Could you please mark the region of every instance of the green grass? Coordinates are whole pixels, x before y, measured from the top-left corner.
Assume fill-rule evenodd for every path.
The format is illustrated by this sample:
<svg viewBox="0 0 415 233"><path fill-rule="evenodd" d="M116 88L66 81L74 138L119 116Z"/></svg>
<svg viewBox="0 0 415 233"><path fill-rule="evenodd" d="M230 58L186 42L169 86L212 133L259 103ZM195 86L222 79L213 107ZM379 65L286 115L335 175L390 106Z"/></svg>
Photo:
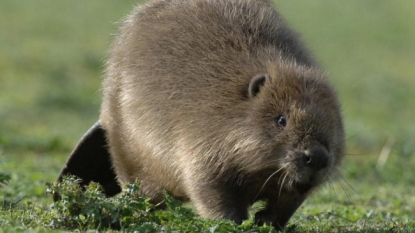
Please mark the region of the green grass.
<svg viewBox="0 0 415 233"><path fill-rule="evenodd" d="M412 103L415 98L415 26L415 2L407 0L397 2L386 0L351 0L346 2L317 0L311 1L303 0L299 1L277 0L277 6L290 25L297 29L329 74L343 104L348 143L348 154L342 167L342 178L326 186L307 200L291 219L287 232L406 232L415 231L415 198L411 190L415 185L413 169L415 165L415 126L412 122L415 111ZM43 232L71 229L62 225L48 225L51 217L71 218L52 206L52 198L45 195L47 189L46 182L53 182L71 150L82 135L98 118L100 101L100 81L107 50L121 18L131 11L135 1L112 1L94 0L82 1L24 0L20 1L2 0L0 6L0 232ZM217 231L233 227L239 229L230 223L205 222L192 215L182 218L183 226L200 226L208 228L218 224ZM379 166L378 161L382 148L391 148L386 164ZM82 224L81 218L78 229L94 231L93 219ZM124 200L120 197L97 205L116 205ZM248 222L246 226L256 228Z"/></svg>

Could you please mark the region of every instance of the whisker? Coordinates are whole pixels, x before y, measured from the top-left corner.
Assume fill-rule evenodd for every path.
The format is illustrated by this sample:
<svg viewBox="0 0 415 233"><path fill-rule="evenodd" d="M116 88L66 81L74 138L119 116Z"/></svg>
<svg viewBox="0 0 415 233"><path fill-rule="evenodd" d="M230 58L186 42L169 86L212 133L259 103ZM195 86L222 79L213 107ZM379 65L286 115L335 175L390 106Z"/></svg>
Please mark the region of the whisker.
<svg viewBox="0 0 415 233"><path fill-rule="evenodd" d="M285 162L283 161L291 162L286 160L288 159L286 158L277 158L279 159L275 159L268 162L271 163L271 164L277 162Z"/></svg>
<svg viewBox="0 0 415 233"><path fill-rule="evenodd" d="M344 139L346 140L343 140L336 144L334 144L334 147L344 144L349 140L356 136L360 133L360 131L356 133L347 138Z"/></svg>
<svg viewBox="0 0 415 233"><path fill-rule="evenodd" d="M289 173L287 172L286 172L282 181L279 192L278 196L279 198L282 190L282 188L284 184L284 182Z"/></svg>
<svg viewBox="0 0 415 233"><path fill-rule="evenodd" d="M339 182L339 184L341 187L346 196L349 200L352 200L352 196L350 194L341 182Z"/></svg>
<svg viewBox="0 0 415 233"><path fill-rule="evenodd" d="M334 169L334 170L340 177L349 187L350 188L358 195L360 194L351 186L340 172L340 171L337 170L339 169ZM347 196L348 192L347 194L345 187L344 189L343 185L341 185ZM350 199L350 194L349 197Z"/></svg>
<svg viewBox="0 0 415 233"><path fill-rule="evenodd" d="M290 179L288 184L290 185L288 186L293 186L295 181L295 177L293 176L289 176Z"/></svg>
<svg viewBox="0 0 415 233"><path fill-rule="evenodd" d="M328 182L329 186L330 199L330 203L332 203L333 194L332 196L333 193L335 197L336 195L337 197L337 195L332 182L331 183L331 178Z"/></svg>
<svg viewBox="0 0 415 233"><path fill-rule="evenodd" d="M258 192L253 201L254 202L255 202L260 193L271 178L276 174L287 166L287 164L286 164L279 169L271 174L266 180Z"/></svg>
<svg viewBox="0 0 415 233"><path fill-rule="evenodd" d="M341 168L343 169L350 174L351 172L344 166L342 165L344 164L340 164ZM341 173L339 171L336 172ZM341 174L340 173L340 175L341 175Z"/></svg>
<svg viewBox="0 0 415 233"><path fill-rule="evenodd" d="M283 179L283 177L287 174L285 173L289 173L288 172L286 169L283 174L279 177L277 184L282 184L281 179Z"/></svg>
<svg viewBox="0 0 415 233"><path fill-rule="evenodd" d="M334 196L337 196L337 194L332 181L333 181L333 178L331 174L327 174L329 179L328 184L329 182L330 189L334 194ZM333 196L330 196L330 200L332 197Z"/></svg>
<svg viewBox="0 0 415 233"><path fill-rule="evenodd" d="M358 135L363 129L362 129L358 132L357 132L354 134L345 139L345 141L346 141Z"/></svg>
<svg viewBox="0 0 415 233"><path fill-rule="evenodd" d="M354 154L345 154L345 156L358 156L369 155L369 153L358 153Z"/></svg>

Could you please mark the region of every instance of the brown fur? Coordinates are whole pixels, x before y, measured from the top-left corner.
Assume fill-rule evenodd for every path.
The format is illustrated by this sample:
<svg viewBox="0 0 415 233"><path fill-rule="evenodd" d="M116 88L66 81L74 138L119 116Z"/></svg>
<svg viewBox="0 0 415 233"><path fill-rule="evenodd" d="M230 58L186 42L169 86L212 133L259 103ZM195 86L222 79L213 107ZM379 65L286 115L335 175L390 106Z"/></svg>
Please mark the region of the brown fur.
<svg viewBox="0 0 415 233"><path fill-rule="evenodd" d="M342 120L336 94L294 32L288 28L268 1L249 0L156 0L135 9L125 21L112 48L103 85L104 97L100 122L106 131L112 160L120 184L141 181L141 194L153 198L154 203L160 201L162 190L166 190L177 198L192 201L201 216L214 219L225 218L240 222L247 217L247 209L255 200L268 200L267 208L256 215L260 222L267 222L282 228L294 212L315 187L330 177L344 155L344 136ZM278 125L277 120L282 115L288 120L285 127ZM302 160L311 156L313 164ZM259 82L252 78L259 74Z"/></svg>

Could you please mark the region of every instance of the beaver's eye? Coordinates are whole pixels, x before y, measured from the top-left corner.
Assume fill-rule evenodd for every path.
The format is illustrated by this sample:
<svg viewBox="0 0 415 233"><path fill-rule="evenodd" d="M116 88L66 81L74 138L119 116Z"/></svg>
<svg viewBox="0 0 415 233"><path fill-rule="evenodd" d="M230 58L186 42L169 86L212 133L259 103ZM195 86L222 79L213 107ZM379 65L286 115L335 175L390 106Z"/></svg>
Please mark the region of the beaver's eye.
<svg viewBox="0 0 415 233"><path fill-rule="evenodd" d="M277 122L279 126L284 127L286 126L287 122L285 117L284 116L280 116L279 118L278 116Z"/></svg>

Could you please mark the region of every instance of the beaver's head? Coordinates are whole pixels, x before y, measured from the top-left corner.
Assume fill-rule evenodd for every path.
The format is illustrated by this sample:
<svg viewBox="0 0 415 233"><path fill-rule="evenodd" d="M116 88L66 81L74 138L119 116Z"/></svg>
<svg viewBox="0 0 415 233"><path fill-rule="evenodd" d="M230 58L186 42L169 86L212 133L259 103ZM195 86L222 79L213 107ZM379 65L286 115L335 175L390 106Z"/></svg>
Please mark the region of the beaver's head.
<svg viewBox="0 0 415 233"><path fill-rule="evenodd" d="M265 169L273 171L274 180L276 180L280 189L296 190L301 194L305 194L331 176L333 171L343 158L345 151L345 139L340 105L336 94L322 73L317 70L293 64L284 64L276 66L272 66L262 74L253 77L248 89L249 97L252 104L249 115L249 122L257 129L253 134L261 140L256 142L256 147L263 153L255 155Z"/></svg>

